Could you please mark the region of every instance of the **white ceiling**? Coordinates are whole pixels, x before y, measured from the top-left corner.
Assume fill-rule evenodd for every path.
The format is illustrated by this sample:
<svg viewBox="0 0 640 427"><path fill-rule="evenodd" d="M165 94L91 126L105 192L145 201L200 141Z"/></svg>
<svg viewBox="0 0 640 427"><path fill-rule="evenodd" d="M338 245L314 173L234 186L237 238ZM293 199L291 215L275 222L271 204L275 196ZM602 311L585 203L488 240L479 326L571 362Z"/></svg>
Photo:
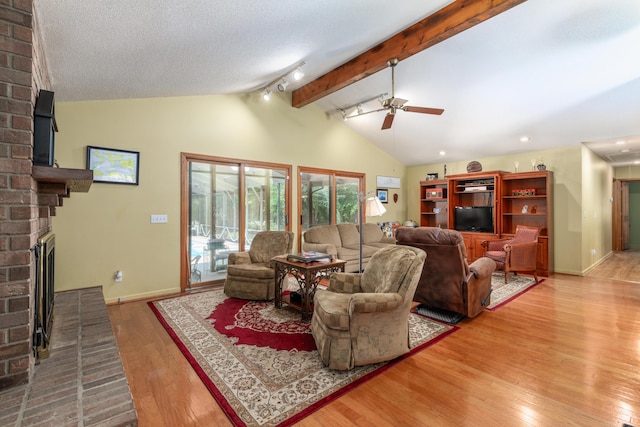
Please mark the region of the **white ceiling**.
<svg viewBox="0 0 640 427"><path fill-rule="evenodd" d="M395 96L409 100L408 105L446 109L441 117L399 111L391 129L380 131L385 112L374 113L348 120L346 124L408 166L454 161L585 144L614 165L627 165L640 157L640 0L530 0L397 64ZM57 101L71 101L255 92L304 60L305 79L299 84L290 84L288 91L319 77L451 2L447 0L420 2L409 0L327 0L320 2L278 0L215 2L209 0L83 1L79 0L35 1L35 12L44 37L44 46ZM341 120L337 110L391 91L391 72L388 68L315 102L318 107ZM364 110L378 108L378 101L370 101ZM532 139L527 144L519 141L525 134Z"/></svg>

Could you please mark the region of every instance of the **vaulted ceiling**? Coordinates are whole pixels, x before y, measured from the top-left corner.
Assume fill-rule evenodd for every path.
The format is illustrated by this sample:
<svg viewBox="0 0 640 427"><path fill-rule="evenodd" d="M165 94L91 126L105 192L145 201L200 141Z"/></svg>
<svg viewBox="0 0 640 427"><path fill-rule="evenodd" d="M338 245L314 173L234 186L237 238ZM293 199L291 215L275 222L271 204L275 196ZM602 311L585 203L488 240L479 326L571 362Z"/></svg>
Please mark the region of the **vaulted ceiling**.
<svg viewBox="0 0 640 427"><path fill-rule="evenodd" d="M117 0L101 2L35 0L35 10L43 35L46 55L57 101L70 101L257 92L303 61L304 79L286 87L292 94L292 108L305 108L310 102L341 121L343 108L360 106L364 112L380 109L379 96L391 97L391 71L385 63L394 56L401 60L395 68L395 97L407 99L407 105L443 108L442 116L398 111L391 129L380 129L387 110L350 118L345 124L408 166L475 158L585 144L613 164L624 165L640 159L640 59L636 52L640 43L640 3L636 0L456 0L435 0L430 2L369 0L306 2L291 0L265 0L258 2L214 2L203 0L136 2Z"/></svg>

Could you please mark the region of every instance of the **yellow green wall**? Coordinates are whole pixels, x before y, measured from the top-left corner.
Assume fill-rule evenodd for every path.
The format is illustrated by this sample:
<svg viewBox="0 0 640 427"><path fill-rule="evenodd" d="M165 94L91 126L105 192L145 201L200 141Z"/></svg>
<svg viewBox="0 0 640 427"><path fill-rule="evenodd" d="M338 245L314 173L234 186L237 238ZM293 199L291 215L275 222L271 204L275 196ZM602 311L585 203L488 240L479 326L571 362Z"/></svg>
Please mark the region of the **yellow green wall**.
<svg viewBox="0 0 640 427"><path fill-rule="evenodd" d="M52 225L57 241L56 291L102 285L107 302L160 295L180 291L179 215L180 211L180 153L184 152L293 165L293 218L297 218L297 166L304 166L366 173L367 191L376 190L376 175L401 177L401 189L389 190L389 198L398 191L399 203L387 203L387 212L383 217L369 218L371 222L391 221L406 217L406 182L404 166L352 131L339 120L331 118L315 106L293 109L287 97L275 95L267 104L257 94L187 97L60 103L56 104L56 116L60 130L56 137L56 158L62 168L85 168L86 145L140 151L140 184L136 186L94 183L88 193L74 193L57 212ZM150 224L150 214L168 214L167 224ZM123 270L123 282L115 283L113 273Z"/></svg>
<svg viewBox="0 0 640 427"><path fill-rule="evenodd" d="M560 149L536 151L495 157L472 159L466 161L447 163L447 174L455 174L466 173L466 165L471 160L479 160L484 171L501 170L515 172L515 162L519 162L519 171L531 170L531 159L538 161L542 158L548 170L554 172L554 256L555 272L580 275L595 263L611 251L611 209L606 209L602 200L609 200L611 193L612 168L585 147L578 146ZM425 180L427 173L438 173L441 178L445 169L443 163L407 168L407 190L415 196L409 198L407 209L410 218L419 221L419 181ZM586 199L585 211L588 218L583 218L583 199ZM591 256L591 248L596 248L596 256ZM585 181L590 189L585 191Z"/></svg>
<svg viewBox="0 0 640 427"><path fill-rule="evenodd" d="M297 167L304 166L366 173L368 191L375 191L377 175L400 177L402 188L390 190L386 215L368 220L372 222L419 220L419 182L433 171L443 176L444 164L436 164L407 168L352 131L342 123L313 106L296 109L290 107L290 98L275 93L270 103L264 103L257 94L252 94L57 103L56 114L60 131L56 138L56 157L62 168L85 168L86 145L141 151L139 186L94 183L88 193L74 193L57 212L52 225L57 237L56 289L63 290L102 285L107 302L160 295L180 291L179 215L180 211L180 152L289 164L293 166L293 218L297 218ZM521 172L530 168L530 160L543 158L548 169L554 172L555 272L581 275L611 251L611 211L610 206L612 169L585 147L576 147L478 159L485 170L514 170L514 162L519 161ZM447 174L465 173L468 161L447 163ZM168 214L168 224L150 224L150 214ZM116 270L123 270L123 281L117 284L113 278ZM615 170L616 177L640 173ZM390 200L396 191L399 196L398 204Z"/></svg>
<svg viewBox="0 0 640 427"><path fill-rule="evenodd" d="M583 217L582 262L583 270L589 268L612 251L612 222L613 168L583 145L582 150L582 213Z"/></svg>

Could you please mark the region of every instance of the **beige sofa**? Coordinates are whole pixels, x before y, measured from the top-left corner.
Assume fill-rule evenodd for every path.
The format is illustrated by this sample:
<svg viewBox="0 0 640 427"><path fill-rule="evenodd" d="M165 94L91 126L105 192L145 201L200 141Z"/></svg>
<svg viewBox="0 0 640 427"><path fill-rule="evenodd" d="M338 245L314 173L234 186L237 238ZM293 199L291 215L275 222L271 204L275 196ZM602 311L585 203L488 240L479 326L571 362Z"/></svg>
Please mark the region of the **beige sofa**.
<svg viewBox="0 0 640 427"><path fill-rule="evenodd" d="M326 253L330 254L340 259L347 261L345 268L345 272L358 272L359 266L359 231L357 224L343 223L344 224L316 226L311 228L304 233L303 251L312 251ZM381 229L377 224L367 223L363 225L363 258L362 265L364 269L370 258L377 250L391 245L395 245L396 240L392 237L385 237Z"/></svg>

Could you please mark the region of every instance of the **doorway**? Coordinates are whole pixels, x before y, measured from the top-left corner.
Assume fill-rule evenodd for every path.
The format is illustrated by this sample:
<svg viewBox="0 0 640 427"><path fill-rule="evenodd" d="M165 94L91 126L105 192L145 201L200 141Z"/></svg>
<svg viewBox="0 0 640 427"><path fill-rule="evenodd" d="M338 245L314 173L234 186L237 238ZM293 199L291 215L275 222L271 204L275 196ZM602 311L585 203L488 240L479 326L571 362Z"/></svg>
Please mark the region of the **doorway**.
<svg viewBox="0 0 640 427"><path fill-rule="evenodd" d="M249 250L253 239L258 232L267 230L290 231L289 219L291 214L291 165L285 165L182 153L181 172L181 291L224 282L230 253Z"/></svg>
<svg viewBox="0 0 640 427"><path fill-rule="evenodd" d="M613 228L612 234L613 238L612 247L613 251L622 251L630 249L640 249L640 180L624 180L614 179L613 184L612 224Z"/></svg>

